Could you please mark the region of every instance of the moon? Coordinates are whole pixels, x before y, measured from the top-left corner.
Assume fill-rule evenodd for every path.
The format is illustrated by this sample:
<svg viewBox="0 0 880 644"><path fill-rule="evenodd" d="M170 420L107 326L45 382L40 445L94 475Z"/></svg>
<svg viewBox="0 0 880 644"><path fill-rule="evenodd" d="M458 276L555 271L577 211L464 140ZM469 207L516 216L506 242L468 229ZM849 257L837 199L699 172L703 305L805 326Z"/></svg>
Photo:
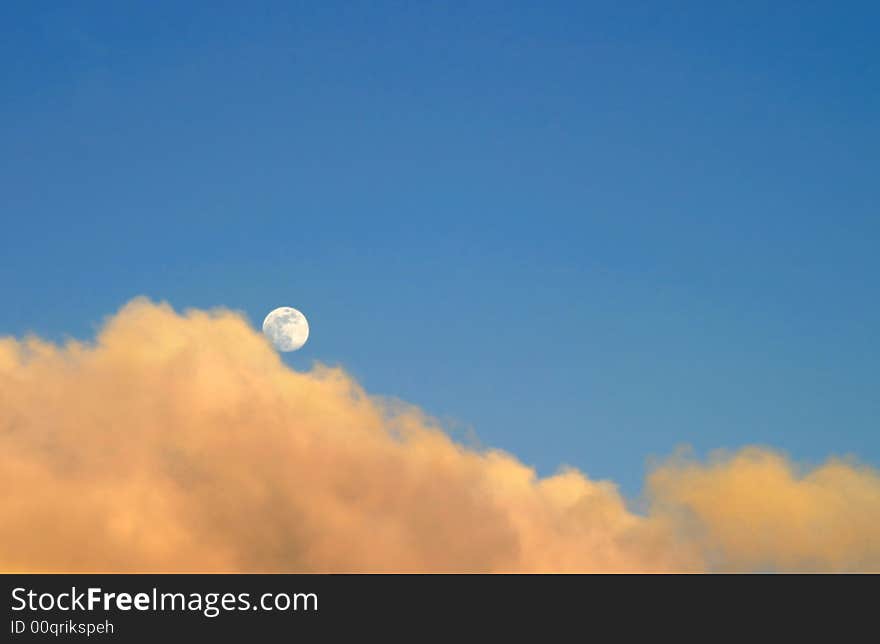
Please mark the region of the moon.
<svg viewBox="0 0 880 644"><path fill-rule="evenodd" d="M264 334L280 352L288 352L300 349L307 341L309 334L309 325L305 316L297 309L290 307L280 307L271 311L265 318L262 325L262 330Z"/></svg>

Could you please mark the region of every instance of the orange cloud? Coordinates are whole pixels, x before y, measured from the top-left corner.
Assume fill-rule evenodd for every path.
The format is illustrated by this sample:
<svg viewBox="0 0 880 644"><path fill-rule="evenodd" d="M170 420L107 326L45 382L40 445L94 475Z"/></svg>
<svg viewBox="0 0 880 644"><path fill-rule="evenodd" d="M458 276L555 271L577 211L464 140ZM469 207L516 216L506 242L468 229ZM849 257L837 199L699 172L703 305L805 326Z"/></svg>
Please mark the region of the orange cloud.
<svg viewBox="0 0 880 644"><path fill-rule="evenodd" d="M666 512L676 517L681 526L687 526L689 537L699 543L709 565L721 570L801 570L880 571L880 477L875 469L834 459L810 471L801 471L779 454L755 448L749 448L732 455L719 452L706 465L680 458L672 460L649 474L648 487L654 501L654 513Z"/></svg>
<svg viewBox="0 0 880 644"><path fill-rule="evenodd" d="M726 569L880 569L880 477L875 470L835 461L802 475L777 454L752 449L704 464L678 459L659 466L648 478L649 509L644 516L630 511L614 485L568 469L545 479L503 451L474 451L451 441L438 425L415 408L371 398L343 371L320 366L305 374L291 370L241 316L228 311L176 313L169 307L137 298L109 320L93 345L69 341L63 348L33 338L0 340L0 570L15 571L638 571Z"/></svg>

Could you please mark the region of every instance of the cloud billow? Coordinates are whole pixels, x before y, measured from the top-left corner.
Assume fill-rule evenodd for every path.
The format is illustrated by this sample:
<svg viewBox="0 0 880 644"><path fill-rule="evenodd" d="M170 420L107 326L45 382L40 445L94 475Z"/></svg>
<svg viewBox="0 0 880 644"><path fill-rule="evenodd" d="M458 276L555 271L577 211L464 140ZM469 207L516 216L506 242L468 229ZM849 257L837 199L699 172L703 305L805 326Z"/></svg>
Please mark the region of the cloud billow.
<svg viewBox="0 0 880 644"><path fill-rule="evenodd" d="M836 460L803 472L776 452L754 448L715 456L706 463L676 457L652 469L646 481L647 512L632 513L612 482L592 480L572 468L543 479L509 454L495 450L477 451L455 443L417 408L372 398L343 370L318 366L304 373L288 369L265 339L239 315L225 310L177 312L139 297L109 319L93 344L70 342L60 347L36 338L0 338L0 565L4 571L523 571L880 570L880 474L869 467Z"/></svg>

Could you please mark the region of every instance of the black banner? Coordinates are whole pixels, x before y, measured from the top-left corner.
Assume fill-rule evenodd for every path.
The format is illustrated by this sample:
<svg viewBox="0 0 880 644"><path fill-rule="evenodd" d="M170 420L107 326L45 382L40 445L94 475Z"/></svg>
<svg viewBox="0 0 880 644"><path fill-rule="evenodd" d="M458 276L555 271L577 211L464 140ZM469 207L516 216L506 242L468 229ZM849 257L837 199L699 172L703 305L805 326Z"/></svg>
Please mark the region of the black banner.
<svg viewBox="0 0 880 644"><path fill-rule="evenodd" d="M800 622L828 617L834 604L845 601L850 619L859 617L859 603L845 598L857 595L853 577L794 576L755 576L471 575L27 575L3 575L8 619L5 628L11 642L39 639L141 641L221 638L248 641L255 637L319 637L323 641L357 632L359 639L392 636L418 640L429 635L464 636L475 628L496 633L534 633L539 640L555 632L583 632L585 636L610 627L620 637L648 628L663 633L694 629L697 620L714 619L728 632L751 623L784 624L792 617Z"/></svg>

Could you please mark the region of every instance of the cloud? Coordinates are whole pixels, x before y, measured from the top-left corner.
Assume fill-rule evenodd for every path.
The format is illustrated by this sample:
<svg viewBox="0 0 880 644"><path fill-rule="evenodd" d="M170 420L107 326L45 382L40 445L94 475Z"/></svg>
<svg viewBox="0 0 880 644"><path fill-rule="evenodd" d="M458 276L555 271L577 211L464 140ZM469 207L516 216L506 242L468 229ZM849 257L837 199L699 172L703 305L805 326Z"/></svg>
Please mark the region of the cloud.
<svg viewBox="0 0 880 644"><path fill-rule="evenodd" d="M648 488L654 502L654 511L675 516L679 525L686 526L689 537L699 543L709 565L726 570L861 570L880 571L880 476L876 470L853 463L833 459L810 471L801 471L781 455L756 448L747 448L735 454L717 452L706 465L683 458L674 458L648 475Z"/></svg>
<svg viewBox="0 0 880 644"><path fill-rule="evenodd" d="M61 347L33 338L0 338L0 567L7 571L589 571L880 569L880 477L875 470L837 460L803 473L777 453L754 449L716 457L704 464L678 456L656 467L647 479L645 514L631 512L613 482L592 480L570 468L546 479L501 450L472 450L454 442L417 408L370 397L342 370L318 366L305 374L288 369L264 339L239 315L225 310L176 313L168 306L136 298L108 321L93 344L70 342Z"/></svg>

